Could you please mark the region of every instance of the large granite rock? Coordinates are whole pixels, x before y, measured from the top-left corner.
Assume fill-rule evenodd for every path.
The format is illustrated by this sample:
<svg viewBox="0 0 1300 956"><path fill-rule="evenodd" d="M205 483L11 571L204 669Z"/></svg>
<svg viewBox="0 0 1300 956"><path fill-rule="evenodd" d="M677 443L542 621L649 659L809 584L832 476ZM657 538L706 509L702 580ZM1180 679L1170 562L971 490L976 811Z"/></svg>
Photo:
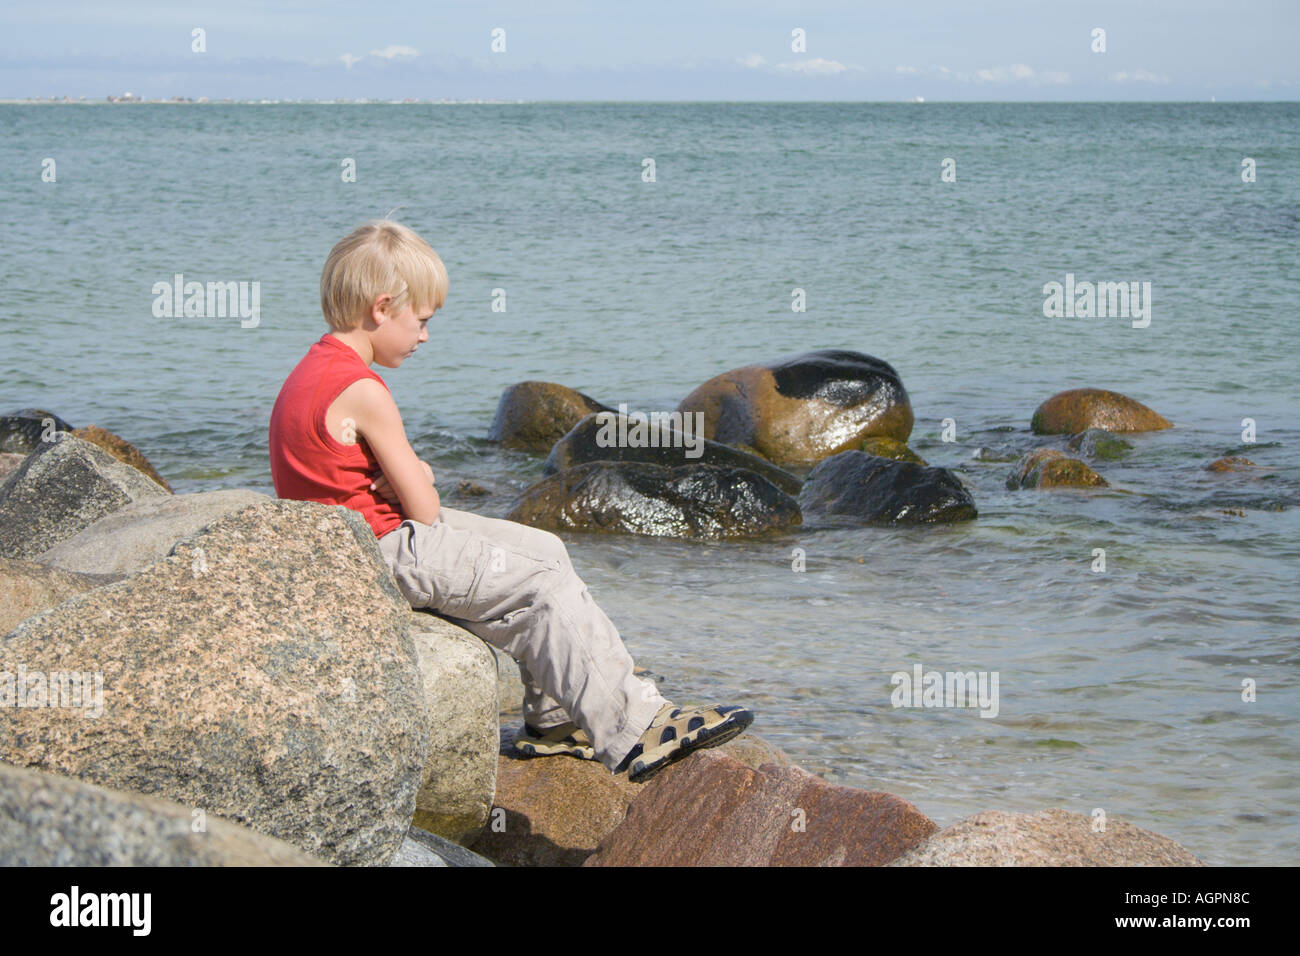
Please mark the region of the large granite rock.
<svg viewBox="0 0 1300 956"><path fill-rule="evenodd" d="M200 531L219 518L251 505L272 501L269 496L247 489L233 489L143 499L113 512L37 556L37 561L60 569L82 573L128 575L143 569L165 556L178 541Z"/></svg>
<svg viewBox="0 0 1300 956"><path fill-rule="evenodd" d="M1200 866L1204 864L1178 844L1162 836L1113 818L1105 820L1104 829L1094 830L1093 818L1061 809L1052 809L1033 814L1015 814L989 810L947 827L890 864L896 866Z"/></svg>
<svg viewBox="0 0 1300 956"><path fill-rule="evenodd" d="M498 737L497 659L480 638L430 612L409 610L410 632L417 652L429 717L430 742L415 807L414 825L460 844L472 842L487 819L496 786Z"/></svg>
<svg viewBox="0 0 1300 956"><path fill-rule="evenodd" d="M168 492L172 492L170 485L157 471L142 452L134 445L125 439L96 425L91 425L73 430L72 434L105 450L119 461L140 471Z"/></svg>
<svg viewBox="0 0 1300 956"><path fill-rule="evenodd" d="M972 497L955 473L947 469L874 456L860 451L845 451L823 461L808 476L798 502L805 513L848 516L873 524L914 524L953 522L977 518L977 510Z"/></svg>
<svg viewBox="0 0 1300 956"><path fill-rule="evenodd" d="M1031 428L1037 434L1074 434L1094 428L1115 432L1138 432L1167 429L1173 426L1169 421L1142 403L1116 392L1093 388L1079 388L1058 393L1041 404L1032 417Z"/></svg>
<svg viewBox="0 0 1300 956"><path fill-rule="evenodd" d="M112 582L112 578L66 572L35 562L0 557L0 593L5 599L0 603L0 635L6 634L22 621L103 584Z"/></svg>
<svg viewBox="0 0 1300 956"><path fill-rule="evenodd" d="M543 475L551 475L575 466L595 461L639 461L670 467L698 464L744 469L760 475L789 495L798 495L802 482L796 476L762 458L721 443L706 439L694 429L693 420L681 430L669 427L660 419L643 421L609 412L588 415L554 445L543 467Z"/></svg>
<svg viewBox="0 0 1300 956"><path fill-rule="evenodd" d="M861 353L841 350L821 350L724 372L695 389L677 406L680 413L704 412L705 437L725 444L745 446L779 465L809 465L845 450L860 448L864 439L879 435L907 442L914 420L908 396L896 371L887 362Z"/></svg>
<svg viewBox="0 0 1300 956"><path fill-rule="evenodd" d="M1108 487L1106 480L1081 460L1066 457L1062 452L1052 449L1039 449L1024 456L1007 479L1006 486L1010 489L1032 489Z"/></svg>
<svg viewBox="0 0 1300 956"><path fill-rule="evenodd" d="M512 743L517 724L502 730L496 796L492 819L471 848L498 863L513 866L580 866L595 850L599 843L621 823L631 802L648 784L631 784L626 774L613 774L596 761L560 756L525 759L518 756ZM754 768L764 763L788 767L790 759L776 747L756 735L744 734L714 749Z"/></svg>
<svg viewBox="0 0 1300 956"><path fill-rule="evenodd" d="M545 453L584 417L597 411L609 411L607 407L586 395L559 384L539 381L527 381L510 386L503 392L488 435L489 440L498 442L504 447L540 453Z"/></svg>
<svg viewBox="0 0 1300 956"><path fill-rule="evenodd" d="M53 774L0 764L0 867L213 866L321 866L326 864L286 843L209 814L196 814L193 808L142 794L118 792Z"/></svg>
<svg viewBox="0 0 1300 956"><path fill-rule="evenodd" d="M531 486L512 504L507 519L554 531L607 532L712 539L753 536L798 525L802 519L796 500L759 475L742 469L697 465L670 468L642 462L593 462L560 472Z"/></svg>
<svg viewBox="0 0 1300 956"><path fill-rule="evenodd" d="M886 864L919 844L939 828L913 805L893 795L832 785L797 767L766 765L754 770L713 749L695 753L660 772L633 801L622 824L605 838L585 866L857 866Z"/></svg>
<svg viewBox="0 0 1300 956"><path fill-rule="evenodd" d="M168 557L122 581L87 592L19 625L0 641L0 660L23 662L28 673L93 675L98 690L83 695L82 706L33 706L0 706L0 761L38 768L117 789L157 795L254 828L337 864L384 864L397 850L412 818L429 740L427 715L416 653L408 628L409 609L383 563L373 533L359 513L340 507L278 499L219 519L205 531L179 543Z"/></svg>
<svg viewBox="0 0 1300 956"><path fill-rule="evenodd" d="M98 447L66 433L57 433L52 441L44 443L11 474L0 489L0 557L33 558L110 513L136 501L167 496L168 492L136 469L123 464Z"/></svg>

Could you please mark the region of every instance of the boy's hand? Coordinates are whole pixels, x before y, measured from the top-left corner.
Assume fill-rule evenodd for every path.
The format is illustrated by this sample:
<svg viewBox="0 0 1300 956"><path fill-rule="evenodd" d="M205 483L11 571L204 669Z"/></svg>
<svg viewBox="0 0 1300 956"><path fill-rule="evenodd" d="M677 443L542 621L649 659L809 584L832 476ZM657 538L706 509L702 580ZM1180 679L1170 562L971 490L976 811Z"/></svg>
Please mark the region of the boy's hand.
<svg viewBox="0 0 1300 956"><path fill-rule="evenodd" d="M392 504L400 504L399 497L381 470L379 475L371 484L370 488L386 500ZM420 463L428 475L431 484L436 484L433 470L427 462L421 460Z"/></svg>

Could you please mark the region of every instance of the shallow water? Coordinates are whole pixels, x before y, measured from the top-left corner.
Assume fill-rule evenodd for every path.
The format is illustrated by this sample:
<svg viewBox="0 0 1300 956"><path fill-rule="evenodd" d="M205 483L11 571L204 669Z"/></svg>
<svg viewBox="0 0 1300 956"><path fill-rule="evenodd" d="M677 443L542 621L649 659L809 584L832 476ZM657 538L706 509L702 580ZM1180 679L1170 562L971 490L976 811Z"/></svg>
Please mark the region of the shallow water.
<svg viewBox="0 0 1300 956"><path fill-rule="evenodd" d="M529 377L558 381L636 410L669 408L702 381L730 367L816 348L850 348L885 358L901 373L917 417L911 445L933 464L957 468L974 485L979 520L922 530L806 526L788 535L730 544L571 536L573 560L639 660L680 700L748 702L759 714L754 728L826 779L901 794L943 825L980 810L1096 809L1170 836L1210 863L1295 863L1300 834L1296 810L1300 548L1296 363L1300 293L1300 106L1293 104L970 105L762 104L528 104L513 106L0 106L0 158L11 185L0 202L0 409L46 406L77 425L100 423L137 443L180 492L243 486L271 492L265 442L269 412L282 379L320 333L318 271L331 244L359 221L390 211L426 236L449 265L452 297L430 325L431 341L399 370L384 370L418 453L434 463L448 505L498 514L541 471L539 458L497 451L484 440L501 389ZM1174 430L1135 437L1125 458L1096 464L1113 487L1098 492L1011 492L1003 484L1012 462L971 458L981 447L1006 460L1055 440L1028 434L1032 410L1056 390L1087 385L1116 388L1173 420ZM1152 320L1044 318L1042 286L1070 272L1080 280L1152 282ZM260 282L261 320L154 318L152 286L180 272L193 279ZM891 707L891 675L918 664L926 670L998 672L999 710ZM1265 469L1213 476L1203 465L1222 454L1246 454ZM459 500L448 492L464 476L494 489L489 498ZM339 162L355 157L359 181L342 183ZM1256 159L1258 181L1240 181L1241 158ZM789 311L793 287L807 292L808 312ZM943 158L956 159L957 183L939 181ZM644 157L656 159L657 183L640 181ZM40 181L45 157L57 160L57 183ZM494 288L506 289L508 311L490 311ZM1093 572L1093 548L1106 549L1106 572ZM1242 680L1256 681L1258 700L1242 701ZM1255 420L1256 442L1242 442L1243 418ZM951 417L957 441L940 440Z"/></svg>

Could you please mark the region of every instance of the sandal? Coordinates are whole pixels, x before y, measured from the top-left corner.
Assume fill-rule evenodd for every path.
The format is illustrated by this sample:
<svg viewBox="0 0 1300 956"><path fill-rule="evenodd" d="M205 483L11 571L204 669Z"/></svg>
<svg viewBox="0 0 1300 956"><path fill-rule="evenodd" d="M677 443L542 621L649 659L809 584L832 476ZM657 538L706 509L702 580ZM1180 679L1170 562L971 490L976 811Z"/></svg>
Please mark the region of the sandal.
<svg viewBox="0 0 1300 956"><path fill-rule="evenodd" d="M628 771L629 780L636 783L643 782L670 764L684 757L694 750L719 745L739 735L753 722L753 712L739 706L720 706L708 708L681 709L670 703L660 709L651 724L614 772Z"/></svg>
<svg viewBox="0 0 1300 956"><path fill-rule="evenodd" d="M567 722L551 728L538 729L524 722L523 729L515 736L514 745L517 752L525 757L561 755L569 755L588 760L596 759L594 748L586 732L574 722Z"/></svg>

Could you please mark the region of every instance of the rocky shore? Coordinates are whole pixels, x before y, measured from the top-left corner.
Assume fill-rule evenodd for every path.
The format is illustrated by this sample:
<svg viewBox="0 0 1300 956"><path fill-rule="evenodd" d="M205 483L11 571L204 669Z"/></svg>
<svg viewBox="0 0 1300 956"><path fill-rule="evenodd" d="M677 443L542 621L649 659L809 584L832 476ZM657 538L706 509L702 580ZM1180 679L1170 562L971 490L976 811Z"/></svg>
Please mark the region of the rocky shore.
<svg viewBox="0 0 1300 956"><path fill-rule="evenodd" d="M944 829L897 795L834 785L803 770L756 734L693 755L639 786L593 762L564 757L519 759L508 743L520 720L522 689L514 662L447 620L409 608L395 588L365 520L347 508L273 499L249 489L176 495L137 449L103 429L76 429L47 411L25 408L0 422L0 865L848 865L1201 865L1196 857L1166 838L1113 819L1104 823L1060 809L1025 815L985 811ZM927 465L906 447L914 416L900 378L886 362L857 353L825 350L724 373L690 393L672 416L647 422L554 383L521 383L506 391L490 431L495 441L548 457L538 480L512 507L512 518L558 529L707 538L760 535L826 516L872 524L921 524L975 519L977 506L957 473ZM1093 462L1124 451L1114 433L1172 426L1149 409L1112 392L1050 398L1032 418L1034 432L1068 432ZM1015 465L1007 481L1016 488L1103 487L1106 482L1081 461L1046 448ZM609 425L624 438L608 449L597 420Z"/></svg>

